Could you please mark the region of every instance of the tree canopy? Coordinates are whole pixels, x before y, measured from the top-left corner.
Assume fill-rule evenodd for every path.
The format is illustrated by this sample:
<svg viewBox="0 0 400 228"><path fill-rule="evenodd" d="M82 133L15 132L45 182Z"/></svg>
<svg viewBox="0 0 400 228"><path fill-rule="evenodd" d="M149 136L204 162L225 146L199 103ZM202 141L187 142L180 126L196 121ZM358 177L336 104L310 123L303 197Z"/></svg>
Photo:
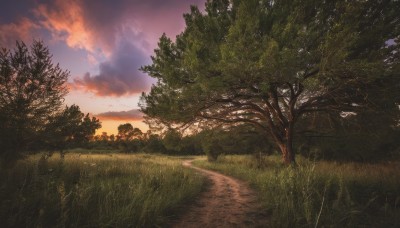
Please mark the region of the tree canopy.
<svg viewBox="0 0 400 228"><path fill-rule="evenodd" d="M17 42L15 47L12 51L5 48L0 51L0 135L1 157L7 160L12 160L19 157L24 150L39 137L51 117L55 115L61 107L63 99L67 92L66 82L70 72L61 69L58 64L53 64L51 55L48 48L40 41L34 41L30 48L22 42Z"/></svg>
<svg viewBox="0 0 400 228"><path fill-rule="evenodd" d="M149 93L142 95L140 105L143 112L150 118L162 123L177 127L190 125L251 124L261 129L273 139L282 153L284 161L289 164L295 161L292 145L295 123L303 117L315 112L335 112L337 116L349 113L357 113L372 105L368 95L372 92L380 93L386 89L393 89L388 82L394 82L398 87L400 42L400 2L393 0L371 1L350 1L339 0L327 1L305 0L284 1L266 0L207 0L205 13L200 12L197 7L192 7L190 13L184 15L186 26L185 30L173 41L164 34L161 38L150 65L142 67L142 70L158 80ZM400 100L398 96L390 105L395 106Z"/></svg>
<svg viewBox="0 0 400 228"><path fill-rule="evenodd" d="M78 105L72 105L70 106L66 106L62 111L58 113L50 119L43 133L46 136L42 138L44 142L51 150L59 149L62 155L64 149L68 146L80 146L88 143L95 133L97 129L101 128L101 124L99 120L95 117L91 117L87 114L82 113Z"/></svg>
<svg viewBox="0 0 400 228"><path fill-rule="evenodd" d="M125 123L127 124L122 124L118 126L118 135L121 140L127 140L125 141L131 140L134 138L136 138L141 137L143 133L142 132L139 128L135 128L129 123Z"/></svg>

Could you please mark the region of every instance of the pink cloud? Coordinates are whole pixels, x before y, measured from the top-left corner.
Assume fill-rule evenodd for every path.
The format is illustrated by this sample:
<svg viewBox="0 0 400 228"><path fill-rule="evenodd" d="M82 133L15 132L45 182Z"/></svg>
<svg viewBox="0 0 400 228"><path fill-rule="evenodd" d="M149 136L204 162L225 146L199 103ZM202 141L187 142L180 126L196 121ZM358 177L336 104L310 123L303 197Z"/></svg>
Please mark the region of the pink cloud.
<svg viewBox="0 0 400 228"><path fill-rule="evenodd" d="M87 73L82 77L74 80L74 88L91 92L98 96L120 96L138 94L148 89L151 85L152 80L137 69L147 61L148 56L135 46L129 42L121 41L107 61L100 63L99 68L99 74L93 75Z"/></svg>
<svg viewBox="0 0 400 228"><path fill-rule="evenodd" d="M69 0L71 1L57 0L52 4L40 4L34 11L36 16L41 19L41 24L52 32L53 36L59 39L65 39L68 45L75 48L81 48L93 52L102 51L109 55L121 36L135 36L130 40L139 47L151 52L156 47L158 39L164 32L173 37L182 31L184 25L183 14L190 11L189 5L198 5L202 8L206 0L171 0L167 1L163 0L149 0L145 1L139 0L97 1Z"/></svg>
<svg viewBox="0 0 400 228"><path fill-rule="evenodd" d="M136 109L132 109L134 110L115 112L109 112L101 113L95 116L101 120L113 120L132 121L139 121L143 119L143 113Z"/></svg>
<svg viewBox="0 0 400 228"><path fill-rule="evenodd" d="M34 30L39 28L40 26L35 23L29 19L25 17L21 18L21 19L14 23L4 24L0 24L0 44L4 47L9 48L15 46L16 39L17 40L22 40L26 42L31 42L32 40L32 34Z"/></svg>
<svg viewBox="0 0 400 228"><path fill-rule="evenodd" d="M56 0L54 5L44 4L40 4L34 11L35 15L40 18L40 22L42 26L52 32L53 38L60 40L65 40L70 47L77 48L85 49L91 52L95 52L95 40L94 35L90 28L85 24L84 11L80 5L80 1L75 0L67 1L60 0Z"/></svg>
<svg viewBox="0 0 400 228"><path fill-rule="evenodd" d="M150 89L151 84L154 80L138 71L139 67L150 63L150 57L157 45L158 39L164 32L172 38L183 30L184 24L183 13L190 11L189 6L193 4L203 6L206 0L149 0L145 1L136 0L95 1L75 0L57 0L42 2L31 10L37 23L27 20L21 22L23 26L10 24L6 31L10 30L20 37L29 37L32 28L43 28L50 32L52 39L59 42L64 42L71 48L87 51L87 61L91 64L98 64L98 73L87 73L75 79L70 87L76 89L90 92L98 96L121 96L137 94ZM1 41L6 39L0 36Z"/></svg>

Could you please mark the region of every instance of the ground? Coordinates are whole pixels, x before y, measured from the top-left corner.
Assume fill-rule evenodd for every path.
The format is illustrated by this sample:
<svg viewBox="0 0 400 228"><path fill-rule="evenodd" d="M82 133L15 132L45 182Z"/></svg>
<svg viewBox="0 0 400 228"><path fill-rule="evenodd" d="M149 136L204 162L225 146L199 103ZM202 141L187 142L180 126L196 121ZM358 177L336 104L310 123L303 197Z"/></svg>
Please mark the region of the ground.
<svg viewBox="0 0 400 228"><path fill-rule="evenodd" d="M183 213L181 218L172 226L175 227L254 227L266 227L268 223L268 216L262 212L261 207L257 200L256 193L244 182L222 174L212 171L196 167L192 165L192 160L188 161L184 161L182 165L192 168L206 176L209 180L210 185L195 201L192 205L188 207L185 213Z"/></svg>

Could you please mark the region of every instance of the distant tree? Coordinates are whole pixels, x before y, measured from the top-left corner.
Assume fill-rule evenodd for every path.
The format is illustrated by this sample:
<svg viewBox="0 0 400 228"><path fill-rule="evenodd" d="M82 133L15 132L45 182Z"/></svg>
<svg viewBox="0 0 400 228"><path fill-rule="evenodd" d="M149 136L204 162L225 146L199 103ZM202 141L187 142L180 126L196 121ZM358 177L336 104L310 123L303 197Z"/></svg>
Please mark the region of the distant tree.
<svg viewBox="0 0 400 228"><path fill-rule="evenodd" d="M133 132L134 128L133 128L132 124L128 123L124 124L122 124L118 126L118 135L120 136L121 140L130 140L133 136Z"/></svg>
<svg viewBox="0 0 400 228"><path fill-rule="evenodd" d="M120 149L126 152L136 152L140 151L143 147L143 146L145 139L143 132L138 128L134 128L130 123L125 123L127 124L122 124L118 126L117 144Z"/></svg>
<svg viewBox="0 0 400 228"><path fill-rule="evenodd" d="M165 153L166 151L166 149L163 143L162 138L160 135L156 134L152 134L150 130L146 133L146 137L143 139L145 144L143 150L144 152L153 153Z"/></svg>
<svg viewBox="0 0 400 228"><path fill-rule="evenodd" d="M101 137L100 135L100 140L106 142L109 140L109 137L107 132L102 132Z"/></svg>
<svg viewBox="0 0 400 228"><path fill-rule="evenodd" d="M223 142L222 133L222 129L214 129L210 130L209 129L202 131L201 137L202 135L201 145L204 153L207 155L208 161L216 161L219 155L224 153Z"/></svg>
<svg viewBox="0 0 400 228"><path fill-rule="evenodd" d="M180 152L182 148L182 137L180 133L177 131L172 129L168 131L167 131L163 138L163 143L166 149L171 153L172 153L176 154Z"/></svg>
<svg viewBox="0 0 400 228"><path fill-rule="evenodd" d="M183 137L180 143L180 154L185 155L197 155L204 154L203 149L201 145L201 139L198 137L196 136L199 134L190 134L192 135L187 135Z"/></svg>
<svg viewBox="0 0 400 228"><path fill-rule="evenodd" d="M143 138L143 132L138 128L134 128L132 132L132 136L137 139L142 140Z"/></svg>
<svg viewBox="0 0 400 228"><path fill-rule="evenodd" d="M215 0L207 1L205 13L200 12L196 7L192 7L191 12L185 16L186 29L173 41L164 34L161 38L150 65L142 67L142 70L158 80L149 93L142 95L140 105L142 110L148 117L175 127L225 124L232 125L247 123L256 126L272 138L281 152L285 164L295 163L295 153L292 145L296 122L304 116L314 112L334 112L338 115L348 112L359 112L372 103L368 99L371 88L377 87L391 77L399 79L400 38L400 2L393 0L373 1L348 1L342 0L324 1L302 0L285 1L265 0Z"/></svg>
<svg viewBox="0 0 400 228"><path fill-rule="evenodd" d="M224 154L250 154L261 153L265 154L273 152L273 144L262 135L264 134L260 134L259 130L253 126L249 125L238 125L240 126L222 127L218 127L216 128L204 130L195 136L200 139L199 141L203 151L207 156L209 161L215 161L219 155Z"/></svg>
<svg viewBox="0 0 400 228"><path fill-rule="evenodd" d="M58 64L54 65L48 48L40 41L34 41L29 49L23 42L16 42L16 47L12 50L3 48L0 52L0 136L1 158L7 162L15 160L21 157L31 144L40 138L44 128L49 121L60 109L63 101L63 97L67 94L67 89L66 82L70 72L61 69Z"/></svg>
<svg viewBox="0 0 400 228"><path fill-rule="evenodd" d="M122 124L118 126L118 134L120 139L123 140L131 140L134 138L140 138L143 136L143 132L138 128L134 128L130 123L125 123L127 124Z"/></svg>
<svg viewBox="0 0 400 228"><path fill-rule="evenodd" d="M63 156L63 152L66 147L74 141L76 134L80 131L80 127L84 114L80 110L79 106L73 105L69 107L67 105L64 110L58 114L50 118L49 122L46 126L43 133L45 136L44 140L47 145L48 149L52 150L56 149L60 151L62 157Z"/></svg>
<svg viewBox="0 0 400 228"><path fill-rule="evenodd" d="M95 117L90 117L89 113L87 113L84 117L80 126L80 129L75 137L75 142L79 145L87 145L90 141L94 139L94 137L96 130L101 128L101 124L100 120Z"/></svg>
<svg viewBox="0 0 400 228"><path fill-rule="evenodd" d="M116 138L114 134L112 134L109 136L109 140L112 142L113 142L117 139L114 138Z"/></svg>
<svg viewBox="0 0 400 228"><path fill-rule="evenodd" d="M81 112L79 106L75 105L66 106L64 110L53 117L50 120L43 132L44 137L44 141L47 145L48 149L53 150L59 150L63 158L64 154L64 149L68 147L79 146L83 146L88 143L90 138L94 136L95 130L101 127L99 120L95 118L90 119L89 116Z"/></svg>
<svg viewBox="0 0 400 228"><path fill-rule="evenodd" d="M304 116L297 127L300 131L295 142L298 146L300 153L309 157L309 155L328 160L346 160L368 162L397 158L400 154L400 142L398 137L400 132L400 127L398 124L399 108L393 103L386 103L381 101L376 104L380 109L372 109L341 117L339 114L335 115L318 115L318 113L314 113L315 115ZM387 97L384 99L392 99L395 97Z"/></svg>

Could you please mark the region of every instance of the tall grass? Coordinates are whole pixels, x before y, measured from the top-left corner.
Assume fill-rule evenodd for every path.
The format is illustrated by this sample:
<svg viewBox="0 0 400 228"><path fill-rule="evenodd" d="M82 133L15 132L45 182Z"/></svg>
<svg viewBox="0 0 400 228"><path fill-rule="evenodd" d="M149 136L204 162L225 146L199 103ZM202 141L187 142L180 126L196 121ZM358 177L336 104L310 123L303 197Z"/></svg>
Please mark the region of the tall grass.
<svg viewBox="0 0 400 228"><path fill-rule="evenodd" d="M195 161L196 165L220 171L248 181L259 191L261 200L271 215L270 219L272 227L400 227L400 162L376 164L365 164L347 163L343 164L328 162L311 162L301 158L297 167L286 167L282 165L280 159L275 156L263 157L262 165L251 156L224 156L213 163L202 161Z"/></svg>
<svg viewBox="0 0 400 228"><path fill-rule="evenodd" d="M178 207L200 191L203 183L203 177L188 169L182 168L180 160L164 156L148 155L89 155L67 154L64 160L55 155L47 160L38 156L33 156L20 162L12 169L0 174L0 223L2 227L146 227L164 224Z"/></svg>

